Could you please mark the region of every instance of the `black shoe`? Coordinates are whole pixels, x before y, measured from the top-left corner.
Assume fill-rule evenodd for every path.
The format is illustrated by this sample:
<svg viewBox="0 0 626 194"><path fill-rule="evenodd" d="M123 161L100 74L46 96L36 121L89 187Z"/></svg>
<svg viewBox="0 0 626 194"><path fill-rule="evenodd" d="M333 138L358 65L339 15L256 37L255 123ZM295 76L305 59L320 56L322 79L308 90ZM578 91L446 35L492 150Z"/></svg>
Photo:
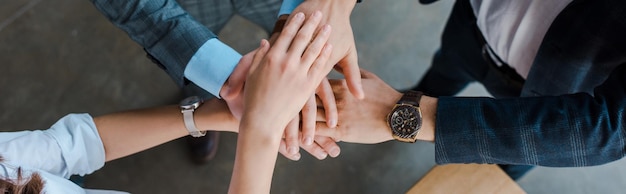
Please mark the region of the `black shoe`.
<svg viewBox="0 0 626 194"><path fill-rule="evenodd" d="M198 164L204 164L208 162L214 158L217 152L219 140L219 132L213 131L208 131L205 136L201 137L194 137L188 136L187 141L190 147L191 157L192 161Z"/></svg>

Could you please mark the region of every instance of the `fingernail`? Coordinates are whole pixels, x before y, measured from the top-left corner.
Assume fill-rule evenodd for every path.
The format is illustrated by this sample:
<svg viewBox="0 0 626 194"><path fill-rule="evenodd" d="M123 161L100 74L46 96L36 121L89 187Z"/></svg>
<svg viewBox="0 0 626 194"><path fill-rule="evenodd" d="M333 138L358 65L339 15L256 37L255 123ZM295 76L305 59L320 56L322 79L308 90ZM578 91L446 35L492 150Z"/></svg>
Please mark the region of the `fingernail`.
<svg viewBox="0 0 626 194"><path fill-rule="evenodd" d="M337 157L340 153L340 149L338 148L333 148L332 150L331 148L330 155L330 156L334 158L335 157Z"/></svg>
<svg viewBox="0 0 626 194"><path fill-rule="evenodd" d="M359 90L358 95L358 97L357 98L361 100L363 100L365 98L365 94L364 94L363 90ZM362 85L357 86L360 88L362 88Z"/></svg>
<svg viewBox="0 0 626 194"><path fill-rule="evenodd" d="M295 15L295 19L299 19L297 20L303 19L304 15L302 12L300 12Z"/></svg>
<svg viewBox="0 0 626 194"><path fill-rule="evenodd" d="M337 121L334 119L330 119L328 123L329 127L331 128L335 128L337 124Z"/></svg>
<svg viewBox="0 0 626 194"><path fill-rule="evenodd" d="M266 43L263 38L260 43L260 47L266 46L265 45Z"/></svg>
<svg viewBox="0 0 626 194"><path fill-rule="evenodd" d="M298 153L294 155L293 160L295 161L299 161L299 160L301 157L302 156Z"/></svg>
<svg viewBox="0 0 626 194"><path fill-rule="evenodd" d="M296 155L294 154L299 154L297 152L297 148L293 146L290 146L288 149L289 154Z"/></svg>
<svg viewBox="0 0 626 194"><path fill-rule="evenodd" d="M326 152L320 152L316 155L318 155L318 159L322 160L326 158L328 155Z"/></svg>
<svg viewBox="0 0 626 194"><path fill-rule="evenodd" d="M313 141L313 138L311 137L306 137L305 140L305 145L312 145Z"/></svg>

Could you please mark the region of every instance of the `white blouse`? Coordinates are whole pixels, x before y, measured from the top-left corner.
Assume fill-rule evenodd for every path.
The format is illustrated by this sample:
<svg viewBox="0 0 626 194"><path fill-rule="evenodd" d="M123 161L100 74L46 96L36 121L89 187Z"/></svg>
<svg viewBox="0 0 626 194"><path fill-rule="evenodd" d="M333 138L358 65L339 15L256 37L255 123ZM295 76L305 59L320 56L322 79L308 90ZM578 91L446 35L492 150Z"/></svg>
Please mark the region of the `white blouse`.
<svg viewBox="0 0 626 194"><path fill-rule="evenodd" d="M501 59L513 68L524 78L526 78L533 63L539 48L544 37L552 23L558 15L573 0L471 0L472 7L477 20L477 25L491 48L498 56Z"/></svg>
<svg viewBox="0 0 626 194"><path fill-rule="evenodd" d="M0 177L5 179L16 180L17 176L17 169L21 167L23 177L29 178L32 173L38 173L42 178L44 182L44 193L52 194L87 193L125 193L116 191L90 190L81 188L67 179L72 175L84 175L89 174L103 167L105 160L105 154L104 147L98 132L91 116L87 114L70 114L57 121L49 130L18 131L20 132L0 132L0 155L5 159L0 164Z"/></svg>

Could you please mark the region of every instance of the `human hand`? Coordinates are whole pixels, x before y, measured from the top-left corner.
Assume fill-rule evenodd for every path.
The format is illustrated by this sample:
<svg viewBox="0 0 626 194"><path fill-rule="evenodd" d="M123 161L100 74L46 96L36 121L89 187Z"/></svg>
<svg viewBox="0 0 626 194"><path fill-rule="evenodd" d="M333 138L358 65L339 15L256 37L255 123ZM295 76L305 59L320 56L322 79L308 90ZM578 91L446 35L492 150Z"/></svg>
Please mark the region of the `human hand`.
<svg viewBox="0 0 626 194"><path fill-rule="evenodd" d="M329 155L336 158L340 152L339 146L327 137L315 137L316 110L317 104L313 95L307 102L302 112L302 133L299 132L300 126L295 124L289 125L285 131L285 140L281 141L281 149L278 151L285 157L292 160L300 160L299 148L301 147L315 157L319 159L324 159ZM244 55L240 60L233 72L225 83L220 92L220 96L226 101L231 112L236 119L240 121L243 110L243 90L246 80L246 76L248 75L253 58L258 48ZM338 118L333 94L327 79L320 83L316 92L325 108L326 118L325 120L329 127L335 127ZM269 40L272 45L278 37L280 33L274 33ZM300 117L292 119L292 123L298 123ZM281 23L279 30L283 28ZM286 17L280 17L286 20Z"/></svg>
<svg viewBox="0 0 626 194"><path fill-rule="evenodd" d="M335 69L344 75L347 81L347 85L351 93L359 99L363 99L364 95L358 63L358 58L353 34L350 21L350 15L355 5L355 1L345 0L306 0L296 7L293 13L302 12L308 15L319 9L323 14L321 24L328 24L334 27L333 28L334 33L331 34L329 41L333 46L333 50L328 62L329 63L335 65L336 63Z"/></svg>
<svg viewBox="0 0 626 194"><path fill-rule="evenodd" d="M242 57L237 65L231 74L222 87L220 91L220 95L226 102L230 111L234 117L238 120L240 120L243 112L243 91L246 79L252 63L253 58L256 53L258 49L256 49L242 56Z"/></svg>
<svg viewBox="0 0 626 194"><path fill-rule="evenodd" d="M319 104L323 105L325 112L325 117L323 121L331 121L326 123L328 127L335 127L336 125L338 115L334 95L328 79L324 78L316 90L316 94L311 96L302 109L300 114L290 121L285 130L284 139L281 143L281 147L285 147L284 154L280 149L284 156L292 160L299 160L300 156L298 149L298 145L317 158L321 160L326 158L326 156L337 157L340 152L340 148L335 142L335 141L327 137L319 137L315 136L315 126L317 122L317 107L316 96L322 102ZM300 117L302 118L300 123Z"/></svg>
<svg viewBox="0 0 626 194"><path fill-rule="evenodd" d="M326 63L330 54L332 46L326 44L330 31L330 26L326 25L319 30L315 38L311 40L322 17L320 12L315 12L305 23L303 13L297 14L288 22L274 46L270 49L269 44L265 39L261 43L261 47L255 55L244 89L244 112L242 118L242 123L250 122L256 125L265 126L267 134L277 135L274 127L284 128L289 122L301 110L308 98L312 96L314 91L321 81L333 66Z"/></svg>
<svg viewBox="0 0 626 194"><path fill-rule="evenodd" d="M303 129L302 143L298 143L297 139L301 135L297 133L298 127L295 128L296 134L293 133L294 129L285 130L291 134L285 134L285 137L292 137L287 141L281 141L279 152L287 158L295 161L299 160L301 156L297 148L301 147L306 151L318 159L324 159L328 156L337 157L340 152L339 146L331 139L327 137L314 137L315 131L316 116L317 107L314 96L313 100L309 100L303 109L302 115ZM255 49L242 57L231 75L222 88L220 94L226 103L233 117L240 121L243 110L243 89L246 81L245 79L249 72L253 57L258 49ZM335 127L337 120L337 114L334 95L327 79L324 79L320 84L316 92L325 108L325 121L333 121L328 124L329 127ZM295 152L288 152L287 146L296 146ZM308 141L306 137L310 137L313 142L305 143Z"/></svg>
<svg viewBox="0 0 626 194"><path fill-rule="evenodd" d="M316 115L317 109L316 94L324 106L325 114L325 120L329 127L335 127L338 119L335 98L328 80L325 78L320 84L316 90L315 95L311 96L301 111L301 114L292 119L285 130L284 139L281 143L279 152L291 160L299 160L300 156L298 148L299 146L303 148L318 159L324 159L329 155L336 158L340 152L339 146L331 139L327 137L315 136ZM285 23L288 19L288 15L282 15L278 19L273 32L269 40L270 44L273 44L279 36Z"/></svg>
<svg viewBox="0 0 626 194"><path fill-rule="evenodd" d="M390 128L386 121L387 114L392 110L396 102L401 98L402 94L398 92L375 75L365 70L360 71L366 96L363 100L359 100L352 96L347 89L345 80L330 80L334 92L336 97L338 111L340 120L339 120L336 128L331 128L323 123L318 123L317 128L316 135L332 137L334 140L354 143L373 144L388 141L393 139ZM323 110L319 109L319 114L323 114Z"/></svg>

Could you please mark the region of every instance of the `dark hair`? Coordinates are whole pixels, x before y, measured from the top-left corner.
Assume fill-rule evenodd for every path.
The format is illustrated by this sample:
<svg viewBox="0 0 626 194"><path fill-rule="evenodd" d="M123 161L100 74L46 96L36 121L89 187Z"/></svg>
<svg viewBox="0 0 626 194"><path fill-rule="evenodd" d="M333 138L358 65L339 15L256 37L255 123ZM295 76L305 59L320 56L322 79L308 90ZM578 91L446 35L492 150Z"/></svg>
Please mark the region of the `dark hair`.
<svg viewBox="0 0 626 194"><path fill-rule="evenodd" d="M42 193L44 182L39 174L34 173L28 178L22 177L22 172L21 168L18 168L17 173L17 180L11 180L7 178L0 178L0 193L5 194L38 194ZM0 162L4 161L1 155L0 157Z"/></svg>

